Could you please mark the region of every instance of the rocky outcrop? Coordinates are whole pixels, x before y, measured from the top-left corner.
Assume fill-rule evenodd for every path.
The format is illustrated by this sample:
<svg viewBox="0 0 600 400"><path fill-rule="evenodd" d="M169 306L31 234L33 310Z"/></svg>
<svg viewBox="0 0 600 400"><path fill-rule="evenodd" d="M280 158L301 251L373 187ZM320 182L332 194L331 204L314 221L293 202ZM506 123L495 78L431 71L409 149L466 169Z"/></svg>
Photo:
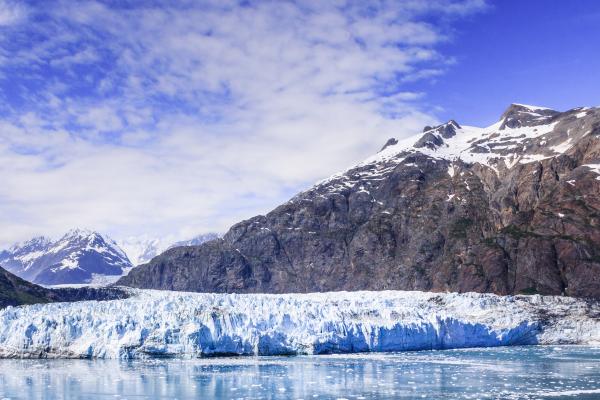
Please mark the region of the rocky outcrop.
<svg viewBox="0 0 600 400"><path fill-rule="evenodd" d="M530 106L512 105L498 123L486 128L463 127L453 121L427 130L424 134L387 146L373 157L343 173L323 181L267 214L234 225L223 237L198 246L174 248L133 270L117 283L136 287L207 292L295 292L398 289L403 290L494 292L498 294L537 293L600 298L600 109L577 109L561 112Z"/></svg>

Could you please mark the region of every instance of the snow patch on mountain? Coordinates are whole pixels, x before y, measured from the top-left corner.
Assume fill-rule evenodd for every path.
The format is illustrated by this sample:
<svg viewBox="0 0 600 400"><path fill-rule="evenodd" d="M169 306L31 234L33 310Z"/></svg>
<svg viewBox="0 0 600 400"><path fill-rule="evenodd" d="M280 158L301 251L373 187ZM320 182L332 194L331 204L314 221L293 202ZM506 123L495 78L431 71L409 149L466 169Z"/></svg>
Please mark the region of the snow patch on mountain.
<svg viewBox="0 0 600 400"><path fill-rule="evenodd" d="M156 356L192 357L222 355L266 355L396 351L532 344L600 344L600 322L597 317L600 307L598 303L574 298L547 296L502 296L470 293L462 294L390 291L376 292L342 292L274 295L258 294L209 294L138 290L128 299L115 301L42 304L0 310L0 357L63 357L142 358Z"/></svg>
<svg viewBox="0 0 600 400"><path fill-rule="evenodd" d="M519 106L532 110L550 110L549 108L545 107L530 105L523 104L519 103L513 103L513 105Z"/></svg>

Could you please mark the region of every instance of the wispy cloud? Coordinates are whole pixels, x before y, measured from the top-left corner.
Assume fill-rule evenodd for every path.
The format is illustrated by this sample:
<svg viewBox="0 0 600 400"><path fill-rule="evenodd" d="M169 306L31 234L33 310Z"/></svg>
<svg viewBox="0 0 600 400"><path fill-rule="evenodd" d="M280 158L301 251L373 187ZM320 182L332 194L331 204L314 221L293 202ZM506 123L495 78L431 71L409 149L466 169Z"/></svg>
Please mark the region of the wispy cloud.
<svg viewBox="0 0 600 400"><path fill-rule="evenodd" d="M4 227L0 240L4 243L40 232L54 234L69 227L83 225L108 231L117 236L141 234L186 236L206 230L223 230L234 221L267 210L309 183L344 168L377 150L388 137L407 135L435 119L420 103L426 94L405 90L405 82L439 77L448 66L449 57L437 52L436 45L448 40L448 22L486 7L482 1L433 1L256 1L62 2L0 3L1 46L0 83L3 117L0 123L0 160L3 182L0 191L0 220Z"/></svg>
<svg viewBox="0 0 600 400"><path fill-rule="evenodd" d="M26 16L26 8L22 6L18 3L14 1L4 0L0 2L0 26L9 26L21 22Z"/></svg>

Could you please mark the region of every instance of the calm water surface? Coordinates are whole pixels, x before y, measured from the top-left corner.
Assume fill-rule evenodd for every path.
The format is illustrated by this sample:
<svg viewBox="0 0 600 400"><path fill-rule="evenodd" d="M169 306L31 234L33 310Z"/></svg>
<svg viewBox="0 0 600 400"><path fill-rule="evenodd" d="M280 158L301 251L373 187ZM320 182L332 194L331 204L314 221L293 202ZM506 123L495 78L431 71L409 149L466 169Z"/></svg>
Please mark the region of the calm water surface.
<svg viewBox="0 0 600 400"><path fill-rule="evenodd" d="M600 399L600 347L567 346L561 347L536 347L477 349L377 354L285 357L231 358L188 360L113 361L67 360L0 360L0 399L280 399L408 399L419 398L442 399Z"/></svg>

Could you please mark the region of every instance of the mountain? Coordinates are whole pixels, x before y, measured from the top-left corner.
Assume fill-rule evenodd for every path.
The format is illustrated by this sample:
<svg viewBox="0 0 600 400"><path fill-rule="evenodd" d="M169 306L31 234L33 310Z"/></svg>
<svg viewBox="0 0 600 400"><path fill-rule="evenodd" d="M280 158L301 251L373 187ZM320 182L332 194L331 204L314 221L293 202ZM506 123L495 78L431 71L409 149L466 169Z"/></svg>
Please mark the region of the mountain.
<svg viewBox="0 0 600 400"><path fill-rule="evenodd" d="M138 265L149 262L153 258L164 251L175 247L184 246L199 245L207 241L216 239L220 236L215 233L205 233L197 236L191 239L170 244L165 239L151 238L147 236L131 237L119 242L119 245L125 252L134 265Z"/></svg>
<svg viewBox="0 0 600 400"><path fill-rule="evenodd" d="M164 244L163 240L156 238L150 238L144 235L139 237L132 236L118 242L119 245L123 250L134 265L146 263L166 249L168 246Z"/></svg>
<svg viewBox="0 0 600 400"><path fill-rule="evenodd" d="M211 241L219 238L219 235L215 233L205 233L207 234L202 234L188 240L176 242L168 247L167 249L171 249L176 247L189 246L197 246L209 241Z"/></svg>
<svg viewBox="0 0 600 400"><path fill-rule="evenodd" d="M426 127L422 133L403 140L390 140L380 152L352 168L322 181L264 216L258 216L234 225L222 238L199 246L175 248L134 269L117 283L136 287L206 292L300 292L346 290L403 290L492 292L497 294L536 293L600 297L600 108L578 108L564 112L513 103L496 123L486 128L462 126L454 120L436 127Z"/></svg>
<svg viewBox="0 0 600 400"><path fill-rule="evenodd" d="M103 279L107 276L112 276L114 280L133 266L125 254L113 240L104 237L98 233L87 230L75 229L70 231L56 242L44 237L38 237L22 243L16 244L9 249L0 253L0 263L9 271L28 281L46 285L90 283L97 279Z"/></svg>
<svg viewBox="0 0 600 400"><path fill-rule="evenodd" d="M49 289L33 284L22 279L0 267L0 309L10 306L63 301L98 300L105 300L122 299L128 297L128 293L118 288L71 288Z"/></svg>

